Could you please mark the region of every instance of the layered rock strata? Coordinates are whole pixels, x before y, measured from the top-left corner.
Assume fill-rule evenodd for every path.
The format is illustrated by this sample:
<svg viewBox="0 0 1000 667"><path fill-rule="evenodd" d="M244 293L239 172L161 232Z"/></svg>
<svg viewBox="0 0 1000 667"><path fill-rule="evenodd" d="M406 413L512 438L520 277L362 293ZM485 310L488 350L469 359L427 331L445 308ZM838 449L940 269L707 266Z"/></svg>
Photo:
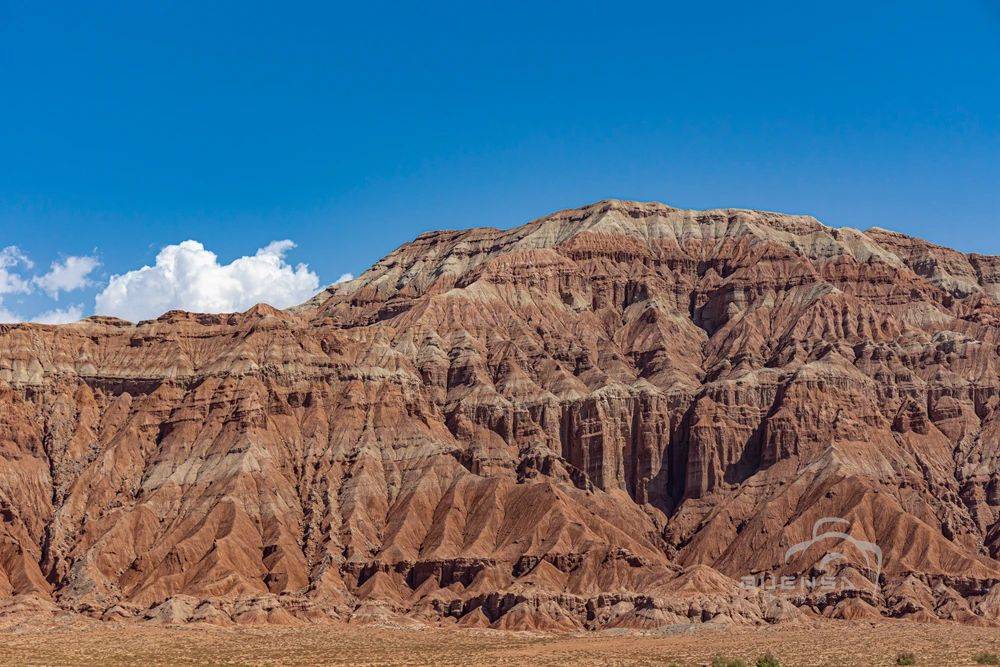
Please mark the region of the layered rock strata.
<svg viewBox="0 0 1000 667"><path fill-rule="evenodd" d="M565 629L654 626L679 622L768 623L821 615L841 618L896 617L1000 623L1000 258L960 253L891 231L829 228L811 217L742 210L685 211L658 204L613 200L554 214L510 230L482 228L424 234L390 254L357 279L331 287L303 306L284 312L262 305L240 314L171 313L136 324L99 316L67 326L0 325L0 595L110 618L232 623L402 619L477 627ZM812 540L823 517L849 536L788 553L794 545ZM861 543L878 545L882 560L874 565ZM799 585L833 577L837 586Z"/></svg>

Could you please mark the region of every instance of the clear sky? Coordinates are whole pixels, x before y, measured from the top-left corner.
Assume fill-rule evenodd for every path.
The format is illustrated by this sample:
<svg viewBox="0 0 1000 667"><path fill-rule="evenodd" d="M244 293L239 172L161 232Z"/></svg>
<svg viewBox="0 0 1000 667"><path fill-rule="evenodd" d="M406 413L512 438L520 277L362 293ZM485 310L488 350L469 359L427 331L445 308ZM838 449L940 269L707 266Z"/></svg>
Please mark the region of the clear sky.
<svg viewBox="0 0 1000 667"><path fill-rule="evenodd" d="M28 318L53 309L90 315L100 292L104 310L128 313L125 302L166 292L205 308L251 293L258 282L281 283L286 300L364 268L392 249L425 230L479 225L512 226L549 212L613 196L697 208L728 206L811 213L830 225L897 229L968 251L1000 254L1000 6L998 0L866 2L603 2L463 3L33 2L0 1L0 247L16 246L0 256L0 313ZM156 263L153 269L107 292L109 277ZM68 258L91 258L92 265L68 264Z"/></svg>

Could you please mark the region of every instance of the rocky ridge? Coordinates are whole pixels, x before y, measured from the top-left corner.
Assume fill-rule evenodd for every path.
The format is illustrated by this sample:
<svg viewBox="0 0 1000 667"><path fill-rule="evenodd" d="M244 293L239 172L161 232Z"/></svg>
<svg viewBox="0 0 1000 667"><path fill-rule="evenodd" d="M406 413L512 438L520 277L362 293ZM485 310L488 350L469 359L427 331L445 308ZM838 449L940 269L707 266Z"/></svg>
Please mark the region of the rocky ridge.
<svg viewBox="0 0 1000 667"><path fill-rule="evenodd" d="M171 313L136 324L99 316L67 326L0 325L0 594L10 605L73 610L98 617L219 623L305 622L329 619L524 629L643 628L678 622L772 623L813 617L946 619L981 624L1000 623L1000 258L964 254L887 230L831 229L811 217L742 210L685 211L658 204L610 200L548 216L517 228L430 232L394 251L357 279L329 288L298 308L282 312L261 304L242 314ZM792 546L812 540L825 517L848 535L788 554ZM864 542L882 551L877 565L864 552Z"/></svg>

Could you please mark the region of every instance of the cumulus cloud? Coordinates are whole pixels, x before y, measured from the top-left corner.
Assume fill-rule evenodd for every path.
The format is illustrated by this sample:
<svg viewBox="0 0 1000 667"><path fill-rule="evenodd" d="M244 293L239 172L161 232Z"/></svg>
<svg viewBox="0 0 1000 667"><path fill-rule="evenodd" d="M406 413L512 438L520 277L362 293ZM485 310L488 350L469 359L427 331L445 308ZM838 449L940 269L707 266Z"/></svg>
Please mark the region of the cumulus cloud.
<svg viewBox="0 0 1000 667"><path fill-rule="evenodd" d="M95 298L97 314L117 316L131 321L154 318L171 309L180 309L197 312L227 312L242 311L262 301L280 309L306 301L318 290L319 278L304 263L293 266L286 262L285 253L296 245L288 240L275 241L250 256L241 257L228 264L220 264L217 256L196 240L188 240L179 244L166 246L157 255L154 266L146 266L111 278L108 285Z"/></svg>
<svg viewBox="0 0 1000 667"><path fill-rule="evenodd" d="M96 257L86 256L69 256L62 262L53 262L49 270L46 274L34 278L32 282L52 298L57 300L60 292L71 291L81 289L90 285L89 274L100 265Z"/></svg>
<svg viewBox="0 0 1000 667"><path fill-rule="evenodd" d="M76 322L83 318L83 307L81 303L77 305L71 306L64 309L53 309L42 313L32 318L32 322L47 324L63 324Z"/></svg>
<svg viewBox="0 0 1000 667"><path fill-rule="evenodd" d="M33 293L36 287L41 289L53 299L57 299L60 292L83 288L91 284L87 277L99 264L94 257L69 256L62 262L55 262L50 266L50 271L40 276L30 276L24 274L34 268L34 263L16 246L9 246L0 250L0 322L7 323L29 321L51 324L59 324L77 321L83 317L83 305L75 305L65 308L48 310L32 318L27 318L12 311L2 303L4 295Z"/></svg>
<svg viewBox="0 0 1000 667"><path fill-rule="evenodd" d="M16 246L8 246L0 250L0 295L12 293L26 293L31 291L31 284L21 276L17 270L18 268L31 269L34 263Z"/></svg>
<svg viewBox="0 0 1000 667"><path fill-rule="evenodd" d="M354 275L351 273L343 273L334 283L335 285L343 283L348 282L354 279Z"/></svg>
<svg viewBox="0 0 1000 667"><path fill-rule="evenodd" d="M20 317L14 313L6 309L0 304L0 323L11 323L22 322L23 318Z"/></svg>
<svg viewBox="0 0 1000 667"><path fill-rule="evenodd" d="M31 269L34 263L15 245L0 249L0 323L23 321L20 317L3 306L3 298L5 294L27 293L31 291L31 283L20 274L21 269Z"/></svg>

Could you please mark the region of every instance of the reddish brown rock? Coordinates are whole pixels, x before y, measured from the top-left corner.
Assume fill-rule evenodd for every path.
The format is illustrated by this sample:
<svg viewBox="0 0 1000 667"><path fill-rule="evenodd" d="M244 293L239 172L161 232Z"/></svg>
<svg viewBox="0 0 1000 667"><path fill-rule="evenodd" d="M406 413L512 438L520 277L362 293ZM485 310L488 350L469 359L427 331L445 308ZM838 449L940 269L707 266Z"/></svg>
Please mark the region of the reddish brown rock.
<svg viewBox="0 0 1000 667"><path fill-rule="evenodd" d="M102 317L67 326L0 325L0 596L26 596L100 617L223 624L302 623L334 618L385 623L457 621L461 626L566 630L687 622L768 623L818 615L865 619L877 614L995 622L1000 571L1000 259L955 252L893 232L828 228L811 217L738 210L684 211L657 204L605 201L510 229L428 233L392 253L356 280L330 288L299 308L284 312L262 305L241 314L204 315L175 312L137 325ZM785 558L790 547L811 540L824 517L842 518L835 528L882 549L881 580L855 543L816 544ZM745 588L746 577L815 578L836 577L837 590Z"/></svg>

